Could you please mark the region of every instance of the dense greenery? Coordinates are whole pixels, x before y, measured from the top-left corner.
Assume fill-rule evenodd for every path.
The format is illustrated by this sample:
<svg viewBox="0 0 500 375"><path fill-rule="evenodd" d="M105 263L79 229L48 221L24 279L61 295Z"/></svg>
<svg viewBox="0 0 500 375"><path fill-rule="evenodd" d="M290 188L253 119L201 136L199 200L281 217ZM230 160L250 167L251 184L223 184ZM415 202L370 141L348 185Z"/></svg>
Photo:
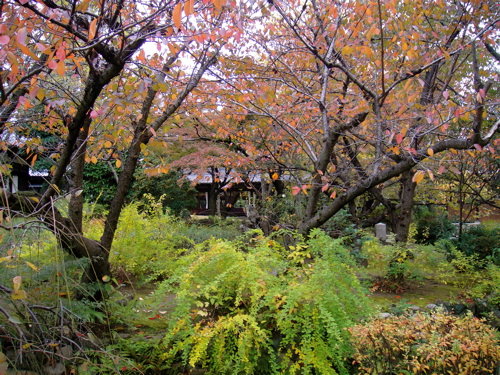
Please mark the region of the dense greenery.
<svg viewBox="0 0 500 375"><path fill-rule="evenodd" d="M94 164L92 163L85 164L83 188L85 197L87 202L95 203L99 203L105 206L109 206L116 190L116 179L115 174L120 172L118 171L113 171L113 165L109 162L101 161Z"/></svg>
<svg viewBox="0 0 500 375"><path fill-rule="evenodd" d="M135 180L131 190L130 197L131 201L142 201L144 206L147 208L150 202L142 198L147 194L162 202L164 208L168 209L177 214L186 213L195 208L197 204L196 195L196 189L187 182L178 184L183 174L174 170L166 174L162 174L155 176L147 176L143 170L137 170L134 176Z"/></svg>
<svg viewBox="0 0 500 375"><path fill-rule="evenodd" d="M128 201L133 202L142 202L145 211L148 209L149 200L142 198L147 194L162 202L164 209L168 209L177 214L184 213L196 207L197 202L196 197L196 189L188 184L179 185L179 181L182 176L180 172L173 171L166 174L162 174L155 176L147 176L141 168L134 174L134 181L131 189L127 196ZM108 208L116 191L117 177L120 172L120 168L115 168L112 162L98 161L96 164L91 163L85 164L83 187L84 194L87 202L98 203L104 208Z"/></svg>
<svg viewBox="0 0 500 375"><path fill-rule="evenodd" d="M1 346L0 366L42 372L65 367L81 374L182 374L186 373L229 374L348 374L427 373L480 374L492 373L499 358L497 340L491 328L467 315L458 318L444 313L448 311L468 311L496 326L500 304L500 268L492 259L462 252L450 240L440 240L434 245L383 245L364 230L352 235L352 228L346 225L340 239L333 239L318 228L306 239L292 231L281 230L268 237L257 230L241 233L238 222L212 219L209 223L193 223L171 215L163 210L162 201L148 196L149 210L140 210L140 202L128 205L121 218L111 257L116 277L103 285L108 298L106 303L77 299L81 286L78 281L87 259L73 259L62 251L54 236L42 228L33 225L3 232L3 246L11 249L0 258ZM404 292L426 282L428 278L449 284L456 292L455 298L444 304L440 313L408 315L411 304L402 300L398 305L383 305L382 309L401 316L381 319L367 289ZM85 227L88 237L98 237L102 231L102 218L88 215ZM135 296L130 283L148 286L147 293ZM437 356L446 360L434 362L428 359ZM24 362L14 353L23 353ZM356 261L366 263L361 268Z"/></svg>
<svg viewBox="0 0 500 375"><path fill-rule="evenodd" d="M438 212L429 210L428 208L420 208L416 210L415 221L416 232L415 235L415 239L418 243L429 244L433 244L440 239L446 239L456 234L456 228L447 216L447 212L440 210Z"/></svg>
<svg viewBox="0 0 500 375"><path fill-rule="evenodd" d="M170 292L177 293L178 303L174 309L172 326L164 341L167 348L165 359L170 363L181 362L192 367L200 366L218 374L258 373L263 374L285 373L320 374L348 373L348 367L344 359L352 354L347 328L362 318L368 318L371 314L370 305L364 291L354 273L354 262L348 251L338 240L334 241L316 229L307 241L298 240L288 251L273 238L267 238L258 233L249 233L241 240L231 242L213 241L204 245L204 251L196 254L191 264L178 276L179 286L168 284Z"/></svg>
<svg viewBox="0 0 500 375"><path fill-rule="evenodd" d="M213 219L214 225L202 225L195 221L185 221L163 209L163 197L157 200L152 195L145 195L141 201L129 204L122 213L110 257L114 270L114 274L122 281L128 281L132 279L138 283L171 277L179 260L197 244L201 243L211 238L233 238L241 234L239 223L234 221ZM103 225L102 219L91 219L86 227L86 234L91 238L98 238L102 235ZM147 202L148 211L144 211L144 202Z"/></svg>
<svg viewBox="0 0 500 375"><path fill-rule="evenodd" d="M482 260L489 260L495 264L500 266L500 228L489 228L485 226L473 226L468 228L462 233L461 237L455 240L454 242L458 249L467 255L475 255Z"/></svg>

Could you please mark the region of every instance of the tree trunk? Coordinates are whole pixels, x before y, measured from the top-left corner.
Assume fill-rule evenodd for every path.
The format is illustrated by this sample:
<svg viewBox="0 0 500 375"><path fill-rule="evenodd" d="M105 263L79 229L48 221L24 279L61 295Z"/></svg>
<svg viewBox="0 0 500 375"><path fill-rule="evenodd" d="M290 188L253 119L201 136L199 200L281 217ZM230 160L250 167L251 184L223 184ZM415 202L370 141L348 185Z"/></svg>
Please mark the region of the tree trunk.
<svg viewBox="0 0 500 375"><path fill-rule="evenodd" d="M210 190L208 196L208 214L211 216L215 216L217 212L217 206L218 190L215 182L211 184Z"/></svg>
<svg viewBox="0 0 500 375"><path fill-rule="evenodd" d="M70 196L70 201L68 209L68 216L75 232L79 234L83 234L82 225L83 227L83 174L84 170L87 145L87 138L89 134L89 129L91 121L89 116L84 123L84 125L81 130L75 145L76 150L75 153L74 158L70 164L70 180L69 184Z"/></svg>
<svg viewBox="0 0 500 375"><path fill-rule="evenodd" d="M407 242L408 240L410 226L412 222L413 216L414 197L416 190L416 183L412 181L414 173L411 169L402 173L400 180L401 187L400 194L400 200L398 212L396 216L395 228L396 240L398 242Z"/></svg>

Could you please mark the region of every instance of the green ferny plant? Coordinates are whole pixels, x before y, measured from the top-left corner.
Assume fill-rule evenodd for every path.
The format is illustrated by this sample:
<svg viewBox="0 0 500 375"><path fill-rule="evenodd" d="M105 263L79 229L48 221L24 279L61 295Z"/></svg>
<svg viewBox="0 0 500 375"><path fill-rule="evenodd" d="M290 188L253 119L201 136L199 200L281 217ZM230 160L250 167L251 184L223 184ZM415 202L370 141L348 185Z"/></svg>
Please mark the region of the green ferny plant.
<svg viewBox="0 0 500 375"><path fill-rule="evenodd" d="M198 252L192 263L175 279L180 281L178 286L169 284L177 294L177 304L171 316L172 324L163 342L167 349L163 357L167 363L182 363L189 368L200 367L207 370L209 374L314 374L349 374L349 368L345 361L352 353L348 328L371 313L370 304L354 273L354 260L339 240L333 240L319 230L314 230L307 241L299 238L293 250L292 257L288 257L282 246L270 238L259 235L242 252L240 241L214 241L201 245L205 251ZM313 259L307 262L301 262L305 257Z"/></svg>

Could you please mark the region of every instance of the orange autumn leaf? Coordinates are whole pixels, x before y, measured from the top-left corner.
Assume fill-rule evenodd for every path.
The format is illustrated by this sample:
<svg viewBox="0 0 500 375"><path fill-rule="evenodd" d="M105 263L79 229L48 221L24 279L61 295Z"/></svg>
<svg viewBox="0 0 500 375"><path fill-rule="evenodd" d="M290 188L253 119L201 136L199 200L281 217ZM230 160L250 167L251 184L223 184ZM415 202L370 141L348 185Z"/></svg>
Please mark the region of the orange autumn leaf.
<svg viewBox="0 0 500 375"><path fill-rule="evenodd" d="M96 18L90 23L89 30L88 39L89 41L95 38L97 30L97 25L98 19Z"/></svg>
<svg viewBox="0 0 500 375"><path fill-rule="evenodd" d="M177 28L181 28L181 22L182 4L180 3L178 3L174 8L172 16L174 23L174 24Z"/></svg>
<svg viewBox="0 0 500 375"><path fill-rule="evenodd" d="M188 16L194 12L194 0L187 0L184 5L184 13Z"/></svg>
<svg viewBox="0 0 500 375"><path fill-rule="evenodd" d="M65 72L65 64L63 60L62 60L58 62L55 71L61 76L63 76Z"/></svg>

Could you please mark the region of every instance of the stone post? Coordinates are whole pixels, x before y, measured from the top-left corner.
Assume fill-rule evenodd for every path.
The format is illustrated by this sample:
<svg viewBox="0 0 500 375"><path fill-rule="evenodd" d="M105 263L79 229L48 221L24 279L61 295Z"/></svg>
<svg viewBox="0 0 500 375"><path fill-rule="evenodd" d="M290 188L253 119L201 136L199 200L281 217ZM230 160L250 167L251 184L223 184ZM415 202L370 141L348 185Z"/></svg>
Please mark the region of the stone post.
<svg viewBox="0 0 500 375"><path fill-rule="evenodd" d="M381 243L385 244L387 239L387 231L386 224L382 223L377 223L375 226L375 237L379 239Z"/></svg>

